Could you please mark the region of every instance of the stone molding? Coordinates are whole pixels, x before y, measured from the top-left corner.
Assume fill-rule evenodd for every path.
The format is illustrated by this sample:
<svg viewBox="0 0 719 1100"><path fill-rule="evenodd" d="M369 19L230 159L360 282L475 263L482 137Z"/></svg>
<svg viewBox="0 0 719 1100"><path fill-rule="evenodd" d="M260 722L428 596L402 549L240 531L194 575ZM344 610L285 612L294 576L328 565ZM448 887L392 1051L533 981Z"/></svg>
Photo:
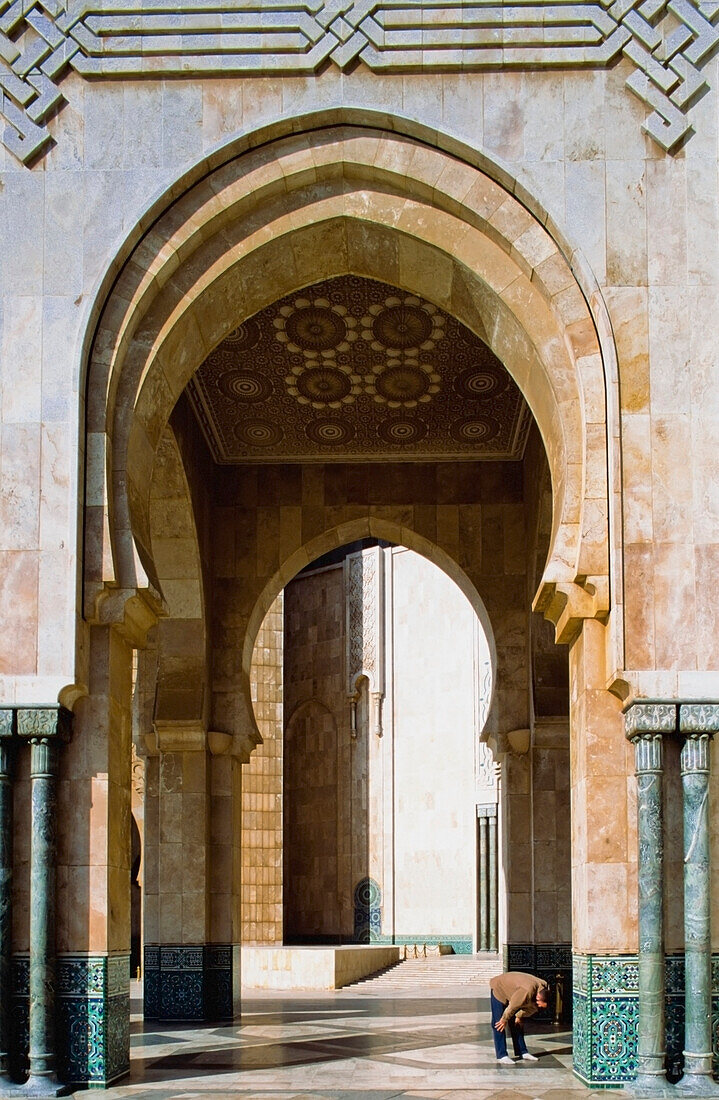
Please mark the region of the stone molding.
<svg viewBox="0 0 719 1100"><path fill-rule="evenodd" d="M92 625L112 626L128 644L137 649L144 649L148 643L148 635L167 611L158 593L150 587L130 588L121 588L105 583L100 589L89 586L93 596L86 593L85 605L85 618Z"/></svg>
<svg viewBox="0 0 719 1100"><path fill-rule="evenodd" d="M207 749L207 733L203 725L195 722L171 721L159 722L155 720L154 725L157 747L159 754L203 751Z"/></svg>
<svg viewBox="0 0 719 1100"><path fill-rule="evenodd" d="M167 753L202 752L209 751L211 755L229 755L237 757L242 763L247 763L258 742L252 736L242 733L232 734L220 731L207 731L203 725L193 721L154 721L152 733L145 735L145 756L157 756Z"/></svg>
<svg viewBox="0 0 719 1100"><path fill-rule="evenodd" d="M66 102L58 86L69 69L86 78L128 79L175 76L310 75L331 62L343 71L360 61L375 73L572 69L605 69L624 56L635 68L625 84L651 112L642 128L666 151L674 153L693 130L685 113L708 86L700 71L717 47L719 8L713 0L560 0L553 4L504 0L487 7L449 0L426 13L424 0L284 0L224 0L214 5L196 0L175 4L161 0L145 7L112 0L67 5L66 0L0 0L0 113L6 122L2 142L23 163L30 166L53 142L46 122Z"/></svg>

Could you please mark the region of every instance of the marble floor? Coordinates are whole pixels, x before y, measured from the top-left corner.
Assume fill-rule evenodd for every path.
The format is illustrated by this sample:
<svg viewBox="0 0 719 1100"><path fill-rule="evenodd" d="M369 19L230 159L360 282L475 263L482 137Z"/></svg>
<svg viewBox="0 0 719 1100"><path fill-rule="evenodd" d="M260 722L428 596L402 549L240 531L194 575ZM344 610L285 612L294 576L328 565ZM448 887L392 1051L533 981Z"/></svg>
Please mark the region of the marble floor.
<svg viewBox="0 0 719 1100"><path fill-rule="evenodd" d="M110 1100L141 1096L159 1100L240 1096L260 1100L385 1100L402 1097L433 1100L451 1096L453 1100L579 1100L597 1095L607 1100L615 1093L589 1091L571 1074L571 1033L546 1025L527 1029L528 1048L540 1057L536 1063L520 1062L507 1067L496 1065L490 1030L488 997L468 995L466 988L441 987L421 996L411 993L382 996L354 989L323 993L247 993L242 1018L230 1025L203 1027L143 1023L138 1002L133 1002L131 1077L103 1094Z"/></svg>

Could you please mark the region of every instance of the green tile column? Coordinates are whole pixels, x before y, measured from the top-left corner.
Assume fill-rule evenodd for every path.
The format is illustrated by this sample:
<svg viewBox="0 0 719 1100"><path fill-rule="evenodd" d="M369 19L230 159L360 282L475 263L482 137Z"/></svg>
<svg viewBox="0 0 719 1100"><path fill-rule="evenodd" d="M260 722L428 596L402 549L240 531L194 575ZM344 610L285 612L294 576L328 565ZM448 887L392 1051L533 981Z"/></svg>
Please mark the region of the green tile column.
<svg viewBox="0 0 719 1100"><path fill-rule="evenodd" d="M710 763L710 744L713 733L719 728L719 705L702 704L680 706L680 731L685 738L681 754L681 768L683 799L684 851L685 995L685 1073L678 1087L694 1094L717 1095L717 1087L712 1078L711 962L710 913L711 906L710 880L709 791Z"/></svg>
<svg viewBox="0 0 719 1100"><path fill-rule="evenodd" d="M21 1090L22 1095L49 1097L63 1095L66 1091L56 1076L55 960L55 924L56 908L55 885L57 795L57 780L60 743L70 738L71 715L62 708L31 708L17 710L17 729L19 737L29 740L31 748L30 958L29 991L29 1078Z"/></svg>
<svg viewBox="0 0 719 1100"><path fill-rule="evenodd" d="M9 1081L9 1061L11 1041L10 1033L12 922L12 879L13 833L11 758L12 749L13 710L0 710L0 1091Z"/></svg>
<svg viewBox="0 0 719 1100"><path fill-rule="evenodd" d="M663 906L663 860L664 852L663 799L663 736L674 732L676 727L676 706L672 704L633 704L625 714L625 733L635 748L635 772L637 780L638 846L638 923L639 945L638 968L638 1039L636 1088L643 1095L663 1092L667 1087L665 1071L665 960Z"/></svg>

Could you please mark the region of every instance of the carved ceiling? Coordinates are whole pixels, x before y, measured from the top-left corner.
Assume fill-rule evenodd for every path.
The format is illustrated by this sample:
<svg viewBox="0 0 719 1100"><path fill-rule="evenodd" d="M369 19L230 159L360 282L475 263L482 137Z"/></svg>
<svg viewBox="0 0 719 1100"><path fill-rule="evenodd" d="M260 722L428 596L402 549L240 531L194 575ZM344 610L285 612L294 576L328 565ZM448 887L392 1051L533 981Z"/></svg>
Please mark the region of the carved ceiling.
<svg viewBox="0 0 719 1100"><path fill-rule="evenodd" d="M188 387L189 397L215 460L220 464L370 458L521 459L532 417L518 388L494 353L461 323L431 303L379 282L349 275L324 281L272 304L237 328L208 356Z"/></svg>

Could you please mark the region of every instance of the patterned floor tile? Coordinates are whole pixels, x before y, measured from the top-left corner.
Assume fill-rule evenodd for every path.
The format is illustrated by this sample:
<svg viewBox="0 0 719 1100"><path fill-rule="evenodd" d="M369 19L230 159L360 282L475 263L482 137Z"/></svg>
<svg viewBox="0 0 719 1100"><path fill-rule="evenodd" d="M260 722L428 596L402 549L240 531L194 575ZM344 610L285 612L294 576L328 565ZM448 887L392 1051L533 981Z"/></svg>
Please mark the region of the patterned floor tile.
<svg viewBox="0 0 719 1100"><path fill-rule="evenodd" d="M245 999L242 1019L225 1026L198 1027L133 1023L131 1076L121 1086L106 1091L107 1100L208 1100L237 1096L247 1100L452 1100L582 1100L594 1096L609 1100L613 1094L588 1090L571 1073L571 1033L540 1024L527 1037L540 1061L498 1068L494 1054L487 1000L448 989L420 1001L415 995L380 998L343 991L325 994L264 994Z"/></svg>

